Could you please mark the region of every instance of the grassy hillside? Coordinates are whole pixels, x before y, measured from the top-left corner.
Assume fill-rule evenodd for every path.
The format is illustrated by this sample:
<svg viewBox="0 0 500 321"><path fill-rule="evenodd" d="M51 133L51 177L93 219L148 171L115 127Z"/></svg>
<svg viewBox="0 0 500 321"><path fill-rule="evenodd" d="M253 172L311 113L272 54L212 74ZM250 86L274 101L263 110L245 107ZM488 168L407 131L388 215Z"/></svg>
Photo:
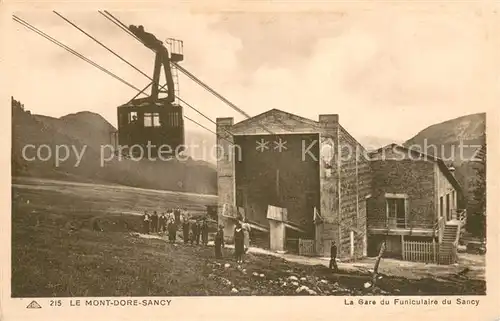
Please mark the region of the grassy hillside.
<svg viewBox="0 0 500 321"><path fill-rule="evenodd" d="M111 134L116 130L100 115L88 112L83 112L72 114L59 118L55 118L38 115L32 115L20 108L12 106L12 175L17 176L28 176L89 182L108 183L147 188L212 194L216 194L216 173L214 164L190 159L186 161L173 160L165 161L153 161L145 159L138 161L115 158L101 166L101 146L111 144ZM55 164L54 157L44 161L38 159L31 161L26 159L37 156L34 148L27 149L26 158L22 154L23 147L30 144L35 146L48 145L53 157L58 146L63 145L71 148L67 159L59 164ZM76 165L78 159L74 151L81 152L86 145L80 164ZM63 158L66 154L66 150L60 149L60 154ZM46 148L41 155L45 157L49 155Z"/></svg>

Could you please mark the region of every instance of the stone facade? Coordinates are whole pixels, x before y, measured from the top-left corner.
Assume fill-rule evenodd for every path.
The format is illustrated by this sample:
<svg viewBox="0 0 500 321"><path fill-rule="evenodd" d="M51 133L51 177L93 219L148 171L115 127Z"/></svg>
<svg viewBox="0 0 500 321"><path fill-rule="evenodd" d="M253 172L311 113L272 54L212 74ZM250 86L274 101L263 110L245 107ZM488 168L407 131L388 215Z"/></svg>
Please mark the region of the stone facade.
<svg viewBox="0 0 500 321"><path fill-rule="evenodd" d="M344 253L348 251L351 257L358 258L366 255L366 244L367 240L366 221L366 199L371 191L372 182L371 169L369 161L366 157L366 151L344 128L340 127L340 132L339 141L341 150L340 171L340 196L341 203L340 219L342 224L340 244Z"/></svg>
<svg viewBox="0 0 500 321"><path fill-rule="evenodd" d="M233 142L233 138L229 131L233 124L233 118L217 118L217 147L217 170L218 202L218 210L219 222L224 224L224 229L225 235L230 235L233 231L234 227L234 221L224 218L223 215L228 216L235 216L235 174L234 170L235 164ZM229 236L225 238L229 240Z"/></svg>
<svg viewBox="0 0 500 321"><path fill-rule="evenodd" d="M318 254L329 257L330 246L333 240L337 245L339 258L358 258L366 255L367 244L366 221L366 196L370 193L371 185L370 165L364 149L338 122L338 116L335 122L327 122L323 118L325 131L323 132L322 139L323 144L329 144L334 145L334 155L329 173L323 162L321 170L321 214L324 220L323 224L318 227L319 238L317 242ZM322 120L320 115L320 124Z"/></svg>
<svg viewBox="0 0 500 321"><path fill-rule="evenodd" d="M418 153L394 144L370 154L372 177L372 191L369 199L367 224L368 228L371 255L376 255L381 242L387 241L387 255L393 254L400 257L402 240L429 241L436 240L438 221L441 211L446 218L446 213L456 208L456 201L460 191L458 184L450 172L442 161L431 156ZM388 198L404 198L405 210L405 224L392 225L388 222ZM445 200L449 197L449 203Z"/></svg>
<svg viewBox="0 0 500 321"><path fill-rule="evenodd" d="M339 160L337 148L338 146L338 135L339 129L338 116L334 115L319 115L319 122L321 126L320 142L321 140L320 155L320 191L321 195L319 212L322 218L322 222L316 224L316 250L318 255L329 256L330 248L332 242L339 244L340 227L338 214L340 206L339 191L340 182L339 177Z"/></svg>
<svg viewBox="0 0 500 321"><path fill-rule="evenodd" d="M395 194L406 194L408 197L408 207L410 211L407 214L407 222L409 226L416 225L423 227L432 227L434 223L434 163L422 160L420 161L404 160L400 161L394 160L377 160L372 162L373 180L372 200L373 207L370 208L370 219L376 219L382 221L386 219L386 193Z"/></svg>
<svg viewBox="0 0 500 321"><path fill-rule="evenodd" d="M435 159L424 155L420 156L395 145L371 154L371 165L373 178L369 221L382 221L386 219L387 212L385 194L403 194L407 196L407 205L408 211L406 221L409 228L425 228L432 229L436 222L439 210L438 197L444 194L452 194L451 191L455 189L443 172L441 167L437 164Z"/></svg>

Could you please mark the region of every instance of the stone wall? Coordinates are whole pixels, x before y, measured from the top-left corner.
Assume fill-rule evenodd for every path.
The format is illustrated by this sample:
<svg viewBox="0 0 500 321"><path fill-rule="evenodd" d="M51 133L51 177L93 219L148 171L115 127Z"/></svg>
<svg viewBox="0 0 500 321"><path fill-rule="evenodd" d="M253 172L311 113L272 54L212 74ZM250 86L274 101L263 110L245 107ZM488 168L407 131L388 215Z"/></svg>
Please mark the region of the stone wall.
<svg viewBox="0 0 500 321"><path fill-rule="evenodd" d="M369 219L386 220L386 202L385 193L398 194L406 194L408 197L408 205L407 222L409 226L420 227L427 225L430 229L435 222L435 194L434 162L430 160L400 159L380 159L371 161L373 180L372 196L373 206L369 214Z"/></svg>
<svg viewBox="0 0 500 321"><path fill-rule="evenodd" d="M369 161L364 157L365 151L363 147L341 126L339 126L339 141L338 152L340 156L339 163L339 174L340 186L339 193L340 203L339 219L340 223L339 240L339 255L346 257L358 258L366 254L366 197L370 193L371 187L371 177ZM354 242L353 253L351 253L351 231L354 231L353 238Z"/></svg>
<svg viewBox="0 0 500 321"><path fill-rule="evenodd" d="M316 243L316 250L319 256L330 256L330 247L332 242L339 244L339 223L338 219L339 203L339 197L338 193L339 189L338 153L336 151L338 144L338 115L320 115L319 122L321 127L320 142L320 191L321 195L319 212L322 217L323 221L317 228Z"/></svg>
<svg viewBox="0 0 500 321"><path fill-rule="evenodd" d="M233 118L217 118L217 147L217 171L218 203L218 214L219 224L224 224L224 235L226 240L231 241L233 234L235 221L223 216L223 214L231 216L236 216L235 206L235 192L234 159L233 138L230 132L231 127L233 124ZM223 212L225 208L225 214Z"/></svg>

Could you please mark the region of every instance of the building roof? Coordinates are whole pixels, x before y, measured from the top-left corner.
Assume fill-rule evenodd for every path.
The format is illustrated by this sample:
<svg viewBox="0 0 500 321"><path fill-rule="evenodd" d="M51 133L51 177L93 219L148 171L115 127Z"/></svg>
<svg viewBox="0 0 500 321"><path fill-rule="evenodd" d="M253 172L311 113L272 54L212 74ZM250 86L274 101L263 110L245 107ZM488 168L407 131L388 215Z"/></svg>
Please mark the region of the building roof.
<svg viewBox="0 0 500 321"><path fill-rule="evenodd" d="M233 125L233 129L238 129L238 127L245 127L252 123L259 122L257 121L270 117L274 117L276 121L276 119L281 117L292 119L296 121L314 126L318 126L319 122L303 117L292 114L275 108L272 109L257 115L239 122ZM286 123L282 125L287 126Z"/></svg>
<svg viewBox="0 0 500 321"><path fill-rule="evenodd" d="M462 188L460 184L452 173L448 167L441 158L429 154L423 153L414 149L410 149L395 143L387 145L376 150L370 153L370 155L379 153L383 150L388 148L392 148L392 149L396 148L408 152L416 154L426 159L436 162L442 173L444 174L455 189L462 193Z"/></svg>

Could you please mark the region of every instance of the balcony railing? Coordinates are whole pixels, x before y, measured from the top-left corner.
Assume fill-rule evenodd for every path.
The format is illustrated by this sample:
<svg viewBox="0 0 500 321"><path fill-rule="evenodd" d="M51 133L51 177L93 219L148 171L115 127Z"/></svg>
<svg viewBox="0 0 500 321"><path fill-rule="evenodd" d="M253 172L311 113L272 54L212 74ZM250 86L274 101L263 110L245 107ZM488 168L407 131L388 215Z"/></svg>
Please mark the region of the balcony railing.
<svg viewBox="0 0 500 321"><path fill-rule="evenodd" d="M391 218L387 219L379 218L367 218L367 224L369 228L390 229L426 229L433 230L437 229L437 221L436 223L425 221L408 221L404 219Z"/></svg>
<svg viewBox="0 0 500 321"><path fill-rule="evenodd" d="M368 217L367 220L368 226L372 228L404 228L409 229L414 228L429 229L440 230L444 229L446 222L446 217L440 217L433 222L431 221L423 221L411 220L409 221L404 219L394 218L384 219L386 218L372 218ZM467 214L465 209L452 210L452 219L456 219L460 222L462 226L466 224L467 218Z"/></svg>

